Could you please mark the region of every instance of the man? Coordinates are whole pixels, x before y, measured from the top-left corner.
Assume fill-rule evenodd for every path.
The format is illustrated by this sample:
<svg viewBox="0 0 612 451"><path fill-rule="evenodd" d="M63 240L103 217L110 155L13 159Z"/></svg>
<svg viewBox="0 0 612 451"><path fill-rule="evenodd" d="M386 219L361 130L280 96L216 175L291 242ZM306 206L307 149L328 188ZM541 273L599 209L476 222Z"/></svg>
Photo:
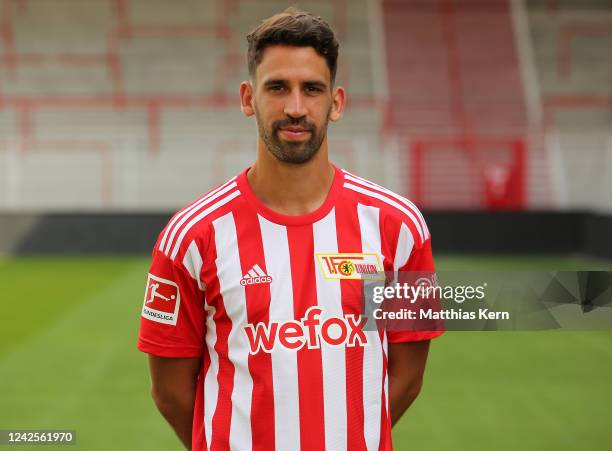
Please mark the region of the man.
<svg viewBox="0 0 612 451"><path fill-rule="evenodd" d="M420 212L410 202L385 189L333 166L328 159L327 124L341 118L345 103L345 89L334 85L339 47L332 30L322 19L292 8L267 19L247 36L250 79L239 86L243 114L255 117L258 128L257 157L253 166L177 213L162 232L155 247L149 277L147 293L141 321L138 348L149 354L153 401L187 448L198 450L339 450L392 449L390 430L420 391L430 340L442 332L366 331L361 316L363 285L358 268L392 271L407 270L433 271L429 233Z"/></svg>

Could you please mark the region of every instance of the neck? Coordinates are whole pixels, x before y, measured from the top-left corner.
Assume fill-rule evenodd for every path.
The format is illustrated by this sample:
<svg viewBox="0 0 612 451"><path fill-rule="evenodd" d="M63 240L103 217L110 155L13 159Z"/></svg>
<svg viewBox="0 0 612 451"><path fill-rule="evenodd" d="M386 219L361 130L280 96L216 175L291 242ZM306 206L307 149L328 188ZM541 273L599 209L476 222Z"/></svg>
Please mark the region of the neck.
<svg viewBox="0 0 612 451"><path fill-rule="evenodd" d="M269 152L262 140L258 138L258 149L257 160L247 174L247 178L254 193L266 206L281 214L296 216L308 214L317 209L324 203L331 188L334 177L334 169L328 158L327 138L325 138L317 154L308 162L301 164L289 164L280 161Z"/></svg>

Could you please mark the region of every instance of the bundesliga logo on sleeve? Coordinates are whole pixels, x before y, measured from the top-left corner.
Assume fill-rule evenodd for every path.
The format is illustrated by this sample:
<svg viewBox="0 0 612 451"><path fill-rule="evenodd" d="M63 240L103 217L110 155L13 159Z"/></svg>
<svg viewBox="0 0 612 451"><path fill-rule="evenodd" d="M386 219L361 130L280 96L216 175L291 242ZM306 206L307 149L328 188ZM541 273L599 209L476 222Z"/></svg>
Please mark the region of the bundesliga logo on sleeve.
<svg viewBox="0 0 612 451"><path fill-rule="evenodd" d="M180 302L180 295L178 286L175 282L149 274L147 282L143 307L142 316L153 321L165 324L176 325Z"/></svg>

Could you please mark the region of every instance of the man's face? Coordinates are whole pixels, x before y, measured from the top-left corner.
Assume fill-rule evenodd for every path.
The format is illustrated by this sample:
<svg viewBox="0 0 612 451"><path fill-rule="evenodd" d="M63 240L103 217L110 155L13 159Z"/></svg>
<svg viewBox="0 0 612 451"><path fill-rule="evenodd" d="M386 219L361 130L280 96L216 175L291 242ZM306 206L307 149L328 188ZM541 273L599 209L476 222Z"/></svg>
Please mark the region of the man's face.
<svg viewBox="0 0 612 451"><path fill-rule="evenodd" d="M256 69L253 91L252 104L260 136L271 153L280 161L295 164L301 164L310 160L318 151L326 136L328 123L334 107L330 75L326 60L311 47L271 46L266 49L261 62Z"/></svg>

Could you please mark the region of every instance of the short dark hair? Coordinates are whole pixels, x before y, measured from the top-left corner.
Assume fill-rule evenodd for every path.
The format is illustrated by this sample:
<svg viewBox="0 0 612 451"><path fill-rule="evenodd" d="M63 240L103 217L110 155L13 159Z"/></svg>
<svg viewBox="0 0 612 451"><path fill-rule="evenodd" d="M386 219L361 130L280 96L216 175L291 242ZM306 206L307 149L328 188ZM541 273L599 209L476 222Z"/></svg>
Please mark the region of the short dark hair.
<svg viewBox="0 0 612 451"><path fill-rule="evenodd" d="M332 84L334 83L337 69L337 63L339 44L330 25L320 17L298 9L293 6L264 20L247 35L248 49L248 68L250 76L254 77L257 66L261 63L264 51L267 47L275 45L283 45L301 47L311 47L326 60L330 72Z"/></svg>

